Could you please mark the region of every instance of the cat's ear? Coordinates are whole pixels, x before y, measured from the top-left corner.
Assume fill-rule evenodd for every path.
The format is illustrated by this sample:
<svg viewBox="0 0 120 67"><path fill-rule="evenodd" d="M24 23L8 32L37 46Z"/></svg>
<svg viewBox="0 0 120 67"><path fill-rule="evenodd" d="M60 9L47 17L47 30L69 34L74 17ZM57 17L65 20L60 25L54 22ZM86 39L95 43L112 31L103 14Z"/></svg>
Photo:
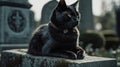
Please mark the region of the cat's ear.
<svg viewBox="0 0 120 67"><path fill-rule="evenodd" d="M56 8L58 10L63 10L63 11L67 9L67 6L65 0L60 0Z"/></svg>
<svg viewBox="0 0 120 67"><path fill-rule="evenodd" d="M71 5L71 6L76 7L78 3L78 1L76 1L76 2Z"/></svg>

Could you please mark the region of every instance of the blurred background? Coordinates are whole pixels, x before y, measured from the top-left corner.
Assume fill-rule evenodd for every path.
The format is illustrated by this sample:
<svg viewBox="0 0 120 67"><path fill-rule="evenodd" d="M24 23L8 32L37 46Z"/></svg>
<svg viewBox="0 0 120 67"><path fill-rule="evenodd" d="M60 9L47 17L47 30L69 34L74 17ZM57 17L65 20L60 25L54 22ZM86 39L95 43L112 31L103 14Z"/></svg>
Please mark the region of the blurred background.
<svg viewBox="0 0 120 67"><path fill-rule="evenodd" d="M108 57L117 59L118 65L120 67L120 0L78 0L79 1L77 8L81 15L81 18L80 23L78 26L80 32L80 36L79 43L80 41L80 46L85 49L86 53L91 56ZM47 23L50 21L49 18L53 9L54 9L57 4L59 0L0 0L0 53L2 50L9 49L28 48L28 46L30 39L31 35L35 28L42 24ZM72 4L77 1L77 0L65 0L67 4L68 5Z"/></svg>

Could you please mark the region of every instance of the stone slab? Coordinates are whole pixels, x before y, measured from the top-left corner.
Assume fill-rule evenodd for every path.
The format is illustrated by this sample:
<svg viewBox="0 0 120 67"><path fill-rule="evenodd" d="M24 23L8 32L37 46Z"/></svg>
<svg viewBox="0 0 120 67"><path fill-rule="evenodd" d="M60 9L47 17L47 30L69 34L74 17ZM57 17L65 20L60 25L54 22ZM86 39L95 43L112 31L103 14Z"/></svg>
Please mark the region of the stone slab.
<svg viewBox="0 0 120 67"><path fill-rule="evenodd" d="M29 1L27 0L0 0L1 3L1 1L10 2L21 3L27 3Z"/></svg>
<svg viewBox="0 0 120 67"><path fill-rule="evenodd" d="M21 6L25 6L29 8L32 6L28 1L29 0L0 0L0 6L8 6L6 5L11 6L12 5L16 6L17 5Z"/></svg>
<svg viewBox="0 0 120 67"><path fill-rule="evenodd" d="M4 50L17 49L23 49L28 48L29 44L0 44L0 49L1 51L0 52Z"/></svg>
<svg viewBox="0 0 120 67"><path fill-rule="evenodd" d="M33 56L26 54L26 51L28 50L24 49L17 49L13 50L10 50L4 51L3 50L1 59L2 63L2 67L117 67L117 63L115 59L111 58L95 57L91 56L87 56L82 60L73 60L61 58L49 57L37 56Z"/></svg>

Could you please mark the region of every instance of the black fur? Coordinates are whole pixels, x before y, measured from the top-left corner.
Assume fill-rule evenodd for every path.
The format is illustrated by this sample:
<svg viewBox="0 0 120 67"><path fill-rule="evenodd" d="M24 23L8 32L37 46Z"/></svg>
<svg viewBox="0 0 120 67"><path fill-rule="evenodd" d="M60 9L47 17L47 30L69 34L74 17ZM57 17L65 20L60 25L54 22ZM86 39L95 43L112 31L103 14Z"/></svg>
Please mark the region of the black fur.
<svg viewBox="0 0 120 67"><path fill-rule="evenodd" d="M40 25L36 30L34 33L29 45L28 54L34 55L37 56L48 56L59 57L73 59L83 59L84 57L83 55L84 51L79 45L78 38L79 40L79 32L77 28L79 15L75 8L75 6L77 2L75 4L68 6L66 4L64 0L60 0L60 1L57 6L54 10L51 16L51 20L48 24Z"/></svg>

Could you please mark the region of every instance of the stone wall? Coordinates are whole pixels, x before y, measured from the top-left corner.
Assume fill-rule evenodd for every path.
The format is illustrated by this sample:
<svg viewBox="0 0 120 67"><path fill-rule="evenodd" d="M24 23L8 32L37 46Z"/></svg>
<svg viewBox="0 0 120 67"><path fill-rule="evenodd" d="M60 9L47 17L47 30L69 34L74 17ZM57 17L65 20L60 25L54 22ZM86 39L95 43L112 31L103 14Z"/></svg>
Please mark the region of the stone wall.
<svg viewBox="0 0 120 67"><path fill-rule="evenodd" d="M2 67L117 67L117 63L115 59L109 58L95 57L87 56L82 60L73 60L61 58L50 57L46 57L38 56L40 57L36 56L33 56L26 54L26 50L24 49L18 49L14 50L10 50L4 51L2 53L2 58L1 56L2 62Z"/></svg>

